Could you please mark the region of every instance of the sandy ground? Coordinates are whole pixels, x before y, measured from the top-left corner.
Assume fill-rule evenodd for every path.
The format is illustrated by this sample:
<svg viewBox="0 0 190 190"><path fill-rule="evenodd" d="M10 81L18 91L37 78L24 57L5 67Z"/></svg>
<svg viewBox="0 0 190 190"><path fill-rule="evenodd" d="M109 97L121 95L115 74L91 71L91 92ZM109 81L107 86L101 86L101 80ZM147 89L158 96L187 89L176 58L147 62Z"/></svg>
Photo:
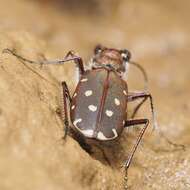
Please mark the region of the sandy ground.
<svg viewBox="0 0 190 190"><path fill-rule="evenodd" d="M190 124L189 120L190 106L189 95L190 67L189 63L190 55L190 36L189 12L190 4L188 0L178 2L177 0L159 1L144 0L140 1L99 1L64 1L0 0L0 52L5 48L14 48L17 52L25 57L35 60L41 60L44 56L48 59L61 58L71 49L79 53L84 59L86 63L92 54L95 44L100 43L110 47L127 48L132 52L133 60L138 61L147 71L149 78L149 90L153 96L159 128L153 131L150 125L136 154L128 173L128 189L135 190L190 190L190 153L189 149L190 143ZM69 137L65 143L61 139L63 135L63 124L56 110L61 107L61 92L60 81L67 81L72 93L75 87L74 64L68 64L64 66L45 66L24 64L14 57L8 54L0 54L0 190L7 190L75 190L119 190L124 188L124 173L120 167L125 160L139 130L135 129L124 132L120 140L111 147L104 149L111 165L106 162L99 150L95 150L90 156L76 141ZM128 81L130 91L143 89L143 85L141 73L131 66ZM148 101L136 117L151 117ZM165 137L177 145L173 145L160 135L159 130L163 133Z"/></svg>

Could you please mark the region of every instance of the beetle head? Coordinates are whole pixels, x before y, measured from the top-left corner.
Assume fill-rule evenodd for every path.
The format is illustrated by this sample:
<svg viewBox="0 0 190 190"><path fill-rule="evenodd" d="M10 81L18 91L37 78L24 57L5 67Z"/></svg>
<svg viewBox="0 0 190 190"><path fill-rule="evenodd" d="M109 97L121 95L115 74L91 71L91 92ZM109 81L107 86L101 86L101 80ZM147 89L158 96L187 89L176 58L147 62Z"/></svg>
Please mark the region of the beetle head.
<svg viewBox="0 0 190 190"><path fill-rule="evenodd" d="M92 68L101 68L101 67L118 72L119 73L125 72L125 68L127 63L130 59L131 57L131 53L127 50L126 49L122 50L107 48L100 45L97 45L94 50L94 56L92 60Z"/></svg>

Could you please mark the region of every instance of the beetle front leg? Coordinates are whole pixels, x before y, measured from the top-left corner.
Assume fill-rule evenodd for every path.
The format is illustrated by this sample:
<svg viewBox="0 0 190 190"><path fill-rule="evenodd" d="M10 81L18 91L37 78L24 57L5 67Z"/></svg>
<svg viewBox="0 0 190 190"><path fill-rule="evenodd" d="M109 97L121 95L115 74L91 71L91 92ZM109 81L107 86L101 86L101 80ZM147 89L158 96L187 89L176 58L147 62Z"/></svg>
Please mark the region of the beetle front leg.
<svg viewBox="0 0 190 190"><path fill-rule="evenodd" d="M42 64L40 65L47 64L62 64L69 61L74 61L77 65L79 69L79 73L80 75L84 74L85 71L82 58L81 57L74 54L73 51L69 51L66 55L65 58L61 59L53 60L44 60L39 62L37 61L30 60L21 56L22 55L17 54L15 50L14 49L12 50L7 48L3 50L3 53L9 53L18 58L19 60L33 64Z"/></svg>
<svg viewBox="0 0 190 190"><path fill-rule="evenodd" d="M142 138L149 123L149 120L147 119L135 119L133 120L128 120L125 122L125 126L123 127L129 127L135 125L140 125L144 124L144 126L141 130L137 138L136 142L133 147L130 154L129 158L124 164L124 166L127 172L127 168L128 169L130 165L135 152Z"/></svg>
<svg viewBox="0 0 190 190"><path fill-rule="evenodd" d="M72 59L73 58L74 61L77 65L79 69L79 75L83 75L85 70L84 71L84 66L82 58L80 56L76 56L74 52L73 51L69 51L66 55L65 57L66 59L69 58L70 55Z"/></svg>
<svg viewBox="0 0 190 190"><path fill-rule="evenodd" d="M65 81L60 84L62 84L63 96L62 95L63 101L63 111L61 112L62 118L62 119L64 122L64 127L65 133L63 137L64 141L66 138L68 133L69 127L68 112L67 106L68 100L70 105L71 101L71 98L69 90L67 85Z"/></svg>

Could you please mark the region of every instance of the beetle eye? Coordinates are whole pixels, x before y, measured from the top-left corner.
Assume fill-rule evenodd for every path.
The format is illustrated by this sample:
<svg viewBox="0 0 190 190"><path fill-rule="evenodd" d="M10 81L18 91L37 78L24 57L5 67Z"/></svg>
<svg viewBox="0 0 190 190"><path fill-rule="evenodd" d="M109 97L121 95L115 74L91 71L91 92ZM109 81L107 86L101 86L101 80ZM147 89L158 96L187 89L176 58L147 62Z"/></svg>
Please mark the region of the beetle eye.
<svg viewBox="0 0 190 190"><path fill-rule="evenodd" d="M100 44L96 46L94 50L94 53L97 54L101 52L102 50L102 46Z"/></svg>
<svg viewBox="0 0 190 190"><path fill-rule="evenodd" d="M131 58L131 53L126 49L122 50L121 51L121 55L124 61L129 61Z"/></svg>

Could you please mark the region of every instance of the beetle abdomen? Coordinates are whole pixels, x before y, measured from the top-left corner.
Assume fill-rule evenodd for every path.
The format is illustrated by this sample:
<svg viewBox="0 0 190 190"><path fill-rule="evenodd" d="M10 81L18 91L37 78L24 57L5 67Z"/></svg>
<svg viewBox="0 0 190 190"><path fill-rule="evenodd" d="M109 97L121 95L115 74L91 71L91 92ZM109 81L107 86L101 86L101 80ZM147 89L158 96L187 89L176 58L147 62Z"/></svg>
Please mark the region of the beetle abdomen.
<svg viewBox="0 0 190 190"><path fill-rule="evenodd" d="M75 128L79 131L85 136L91 138L95 138L99 140L111 140L116 138L122 131L123 127L123 123L125 116L126 104L127 87L125 82L120 79L115 73L108 71L104 69L97 69L95 70L86 72L81 79L78 84L75 92L72 99L71 112L71 120ZM125 95L123 91L126 91Z"/></svg>

